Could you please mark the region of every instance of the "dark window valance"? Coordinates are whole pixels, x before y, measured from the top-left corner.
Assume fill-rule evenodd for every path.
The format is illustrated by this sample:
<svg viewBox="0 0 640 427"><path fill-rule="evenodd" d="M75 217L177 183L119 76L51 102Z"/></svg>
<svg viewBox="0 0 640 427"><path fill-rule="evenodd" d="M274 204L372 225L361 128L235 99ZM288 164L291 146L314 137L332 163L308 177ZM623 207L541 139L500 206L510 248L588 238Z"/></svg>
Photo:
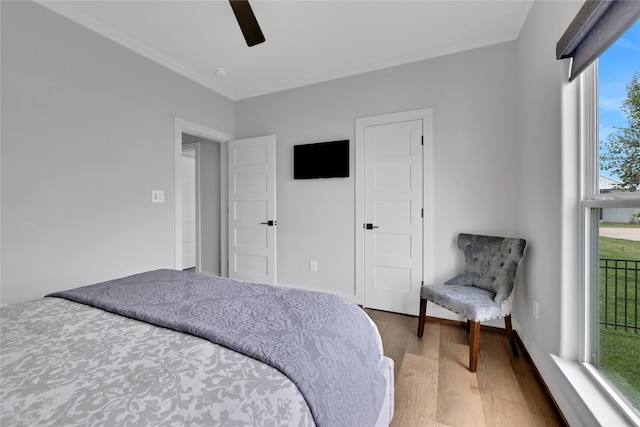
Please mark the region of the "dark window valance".
<svg viewBox="0 0 640 427"><path fill-rule="evenodd" d="M569 81L573 80L594 61L640 18L640 0L587 0L557 44L556 49L557 59L572 58L571 71Z"/></svg>

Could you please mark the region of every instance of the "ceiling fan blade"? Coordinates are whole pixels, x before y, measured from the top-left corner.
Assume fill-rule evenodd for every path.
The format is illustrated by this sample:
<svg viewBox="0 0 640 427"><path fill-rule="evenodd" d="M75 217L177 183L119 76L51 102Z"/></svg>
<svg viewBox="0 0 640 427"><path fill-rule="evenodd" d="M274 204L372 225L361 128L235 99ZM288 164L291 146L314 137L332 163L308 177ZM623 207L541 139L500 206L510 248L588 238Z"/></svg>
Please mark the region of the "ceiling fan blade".
<svg viewBox="0 0 640 427"><path fill-rule="evenodd" d="M229 0L231 6L238 22L246 42L249 47L259 44L265 41L265 38L249 3L248 0Z"/></svg>

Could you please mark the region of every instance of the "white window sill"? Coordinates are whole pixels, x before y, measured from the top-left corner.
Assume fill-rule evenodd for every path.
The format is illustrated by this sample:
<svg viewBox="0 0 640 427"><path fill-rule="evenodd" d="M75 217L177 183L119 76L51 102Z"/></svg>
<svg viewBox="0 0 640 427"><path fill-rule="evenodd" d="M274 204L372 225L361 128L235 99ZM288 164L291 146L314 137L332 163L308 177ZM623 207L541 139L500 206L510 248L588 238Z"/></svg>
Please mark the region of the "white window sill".
<svg viewBox="0 0 640 427"><path fill-rule="evenodd" d="M595 379L581 363L574 361L564 359L552 354L551 358L573 388L575 393L582 401L591 414L593 420L583 419L581 421L591 424L594 420L601 426L627 426L640 425L640 418L634 411L624 407L624 403L615 401L617 397L607 392L606 385L599 384ZM581 414L581 418L587 414Z"/></svg>

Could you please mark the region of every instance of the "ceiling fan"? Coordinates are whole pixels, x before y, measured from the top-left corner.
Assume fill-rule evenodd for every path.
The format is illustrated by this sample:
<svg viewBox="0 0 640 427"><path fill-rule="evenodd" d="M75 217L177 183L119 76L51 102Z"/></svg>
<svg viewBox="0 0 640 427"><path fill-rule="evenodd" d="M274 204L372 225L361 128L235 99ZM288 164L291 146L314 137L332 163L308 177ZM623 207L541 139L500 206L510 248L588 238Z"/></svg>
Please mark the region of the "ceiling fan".
<svg viewBox="0 0 640 427"><path fill-rule="evenodd" d="M246 42L249 47L259 44L265 41L265 38L249 3L248 0L229 0L229 1L237 20Z"/></svg>

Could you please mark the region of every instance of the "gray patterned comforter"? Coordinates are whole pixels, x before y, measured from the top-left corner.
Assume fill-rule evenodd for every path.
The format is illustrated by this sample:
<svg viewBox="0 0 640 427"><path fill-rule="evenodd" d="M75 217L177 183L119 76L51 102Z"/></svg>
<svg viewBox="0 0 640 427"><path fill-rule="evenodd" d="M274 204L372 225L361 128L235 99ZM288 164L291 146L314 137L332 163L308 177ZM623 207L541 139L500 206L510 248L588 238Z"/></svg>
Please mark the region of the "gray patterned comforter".
<svg viewBox="0 0 640 427"><path fill-rule="evenodd" d="M190 335L176 332L106 312L102 310L58 298L46 298L41 300L1 307L0 388L0 426L314 426L309 409L296 387L289 379L272 367L223 347Z"/></svg>
<svg viewBox="0 0 640 427"><path fill-rule="evenodd" d="M156 270L119 279L56 293L51 295L94 306L115 313L160 326L201 337L273 366L288 377L298 388L310 409L316 424L321 427L351 426L374 426L383 405L387 383L378 369L383 357L380 337L367 315L357 306L330 294L251 283L172 270Z"/></svg>

